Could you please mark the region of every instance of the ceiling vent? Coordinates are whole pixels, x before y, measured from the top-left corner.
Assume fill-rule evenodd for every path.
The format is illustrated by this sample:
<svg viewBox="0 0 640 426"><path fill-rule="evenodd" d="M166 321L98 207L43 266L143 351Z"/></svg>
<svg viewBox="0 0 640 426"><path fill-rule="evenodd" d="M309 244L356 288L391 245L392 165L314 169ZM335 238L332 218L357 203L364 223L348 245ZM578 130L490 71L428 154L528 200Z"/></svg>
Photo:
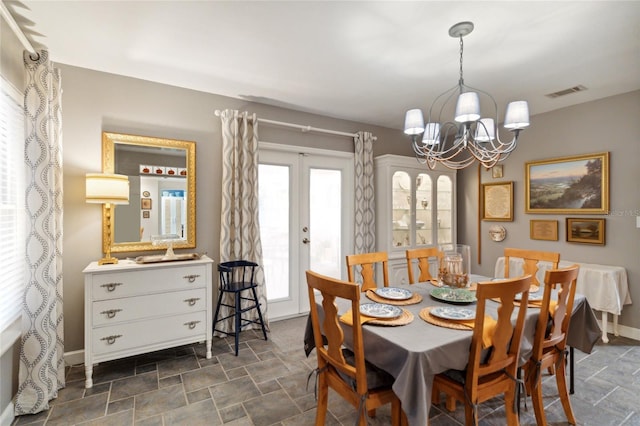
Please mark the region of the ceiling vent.
<svg viewBox="0 0 640 426"><path fill-rule="evenodd" d="M586 90L588 89L584 86L580 85L548 94L544 95L550 98L555 98Z"/></svg>

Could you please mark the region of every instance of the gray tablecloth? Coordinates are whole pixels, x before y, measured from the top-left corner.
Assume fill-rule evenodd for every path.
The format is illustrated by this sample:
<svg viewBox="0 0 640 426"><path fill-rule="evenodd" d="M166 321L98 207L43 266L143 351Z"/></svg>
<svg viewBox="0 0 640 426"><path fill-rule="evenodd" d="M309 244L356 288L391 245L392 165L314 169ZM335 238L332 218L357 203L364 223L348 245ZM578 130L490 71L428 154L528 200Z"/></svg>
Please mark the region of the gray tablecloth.
<svg viewBox="0 0 640 426"><path fill-rule="evenodd" d="M426 425L429 413L432 386L434 375L450 369L465 369L468 359L472 332L435 326L426 322L419 317L420 310L427 306L447 305L430 297L429 294L435 287L429 283L418 283L414 285L400 286L421 294L424 298L421 303L402 307L413 313L415 317L413 322L405 326L391 327L378 326L365 324L363 328L363 336L366 359L395 377L393 389L401 401L410 425ZM588 354L600 336L600 327L584 295L576 294L571 325L568 336L568 344ZM521 363L530 357L536 322L540 310L530 307L527 317L521 351ZM311 352L314 346L312 329L308 320L304 341L307 355ZM488 313L496 317L497 303L490 301L487 305ZM350 307L346 304L339 304L339 314L345 313ZM345 333L345 345L350 346L351 333ZM372 302L363 293L361 303Z"/></svg>

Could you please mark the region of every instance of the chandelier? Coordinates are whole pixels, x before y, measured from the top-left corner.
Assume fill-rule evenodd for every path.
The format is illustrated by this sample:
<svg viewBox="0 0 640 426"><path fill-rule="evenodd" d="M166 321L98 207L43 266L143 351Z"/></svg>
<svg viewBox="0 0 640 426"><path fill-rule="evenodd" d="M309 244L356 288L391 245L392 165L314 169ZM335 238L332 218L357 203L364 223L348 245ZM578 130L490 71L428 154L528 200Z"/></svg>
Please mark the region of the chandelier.
<svg viewBox="0 0 640 426"><path fill-rule="evenodd" d="M516 147L520 131L529 126L529 116L527 101L514 101L507 105L503 126L514 134L509 142L502 142L497 131L498 109L495 99L489 93L464 85L463 72L463 37L471 33L474 28L473 22L460 22L449 28L449 36L460 39L460 63L458 84L437 97L429 109L426 126L421 109L412 109L406 112L404 133L412 137L412 146L419 162L433 169L439 162L450 169L461 169L470 165L476 160L488 169L506 158ZM486 118L481 117L480 104L481 95L484 102L493 107L493 115ZM458 99L455 108L454 121L443 121L443 114L451 110L452 99Z"/></svg>

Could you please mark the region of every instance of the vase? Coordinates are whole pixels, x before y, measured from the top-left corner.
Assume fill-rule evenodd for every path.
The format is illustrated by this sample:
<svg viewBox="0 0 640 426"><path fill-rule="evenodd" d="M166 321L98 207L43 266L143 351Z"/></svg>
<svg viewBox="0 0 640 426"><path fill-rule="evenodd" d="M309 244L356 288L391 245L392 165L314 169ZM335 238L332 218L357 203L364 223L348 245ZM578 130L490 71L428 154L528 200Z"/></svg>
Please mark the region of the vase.
<svg viewBox="0 0 640 426"><path fill-rule="evenodd" d="M447 286L457 288L465 288L469 286L470 263L470 246L461 244L446 244L438 246L442 256L440 260L439 275L439 279L441 283Z"/></svg>

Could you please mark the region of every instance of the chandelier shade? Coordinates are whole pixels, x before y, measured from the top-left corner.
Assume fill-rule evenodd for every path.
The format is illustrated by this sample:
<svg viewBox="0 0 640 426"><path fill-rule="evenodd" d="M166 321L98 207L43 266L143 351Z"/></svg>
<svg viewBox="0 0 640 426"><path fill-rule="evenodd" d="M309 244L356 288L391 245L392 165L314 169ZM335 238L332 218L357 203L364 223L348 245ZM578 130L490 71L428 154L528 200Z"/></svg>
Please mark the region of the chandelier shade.
<svg viewBox="0 0 640 426"><path fill-rule="evenodd" d="M504 128L513 133L509 141L501 141L497 127L499 121L497 104L494 98L486 92L466 85L463 78L463 37L472 32L475 25L470 22L462 22L452 26L449 30L450 37L459 38L460 50L460 64L458 84L435 98L425 117L421 109L411 109L406 112L405 117L404 133L412 137L412 146L419 162L425 163L432 169L441 164L452 169L462 169L477 161L488 168L507 158L516 147L520 132L530 125L528 105L526 101L515 101L508 104L503 123ZM445 113L452 110L450 102L456 101L453 120L443 120ZM493 107L489 114L483 115L480 105L489 105Z"/></svg>

